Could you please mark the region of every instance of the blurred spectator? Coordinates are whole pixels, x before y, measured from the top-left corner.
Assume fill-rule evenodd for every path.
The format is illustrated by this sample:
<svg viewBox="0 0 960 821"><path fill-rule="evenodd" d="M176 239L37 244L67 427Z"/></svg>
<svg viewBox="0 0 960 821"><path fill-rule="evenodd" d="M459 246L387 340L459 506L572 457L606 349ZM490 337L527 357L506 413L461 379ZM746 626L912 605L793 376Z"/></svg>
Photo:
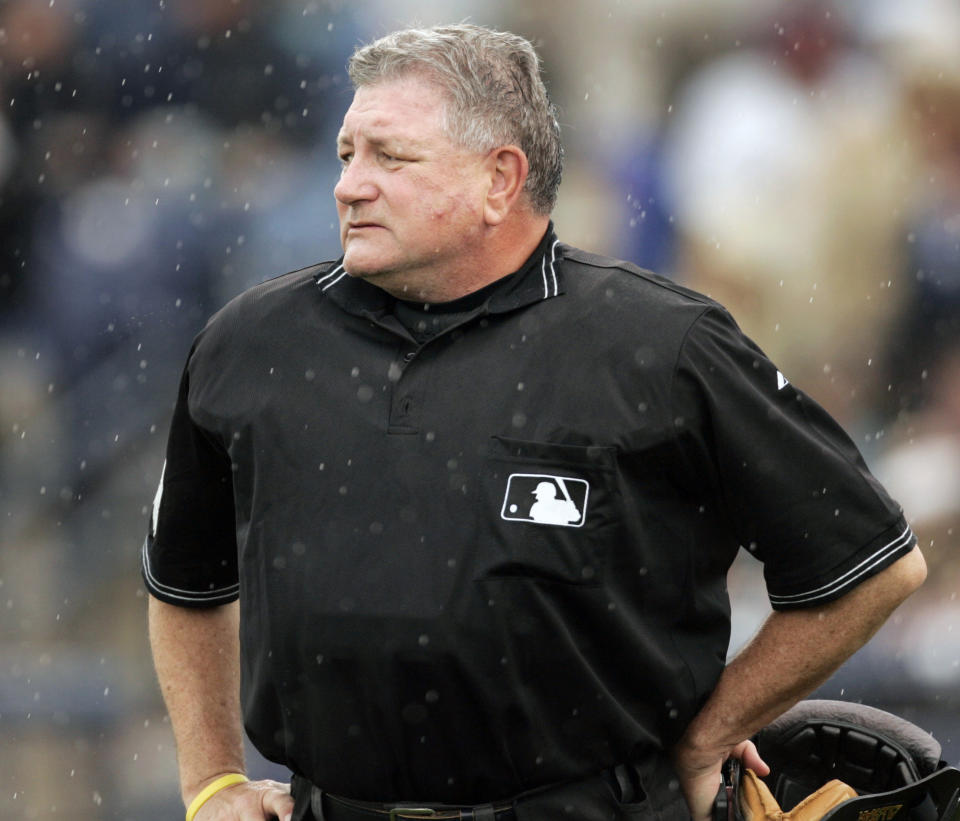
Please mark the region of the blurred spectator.
<svg viewBox="0 0 960 821"><path fill-rule="evenodd" d="M900 75L903 91L901 112L914 163L910 186L904 204L904 228L901 238L906 256L900 278L902 285L903 317L891 338L885 409L888 418L924 407L931 392L939 391L939 380L932 379L934 369L945 379L940 360L951 361L960 340L960 46L960 5L938 0L922 0L906 10L898 4L882 3L868 21L868 33Z"/></svg>
<svg viewBox="0 0 960 821"><path fill-rule="evenodd" d="M898 268L895 237L904 174L899 146L891 139L896 89L884 67L858 46L837 10L818 2L785 5L767 22L756 43L706 62L681 89L668 139L667 187L683 242L676 271L686 282L722 301L792 380L810 392L848 426L858 422L853 409L861 395L872 390L885 336L900 297L889 289Z"/></svg>
<svg viewBox="0 0 960 821"><path fill-rule="evenodd" d="M313 140L330 122L324 105L332 78L341 76L345 45L315 24L300 27L318 40L309 52L290 51L275 35L277 3L256 3L251 0L171 0L158 4L152 0L100 0L89 5L84 32L84 53L88 64L112 85L112 106L114 117L125 118L165 103L188 107L228 129L245 122L299 141Z"/></svg>
<svg viewBox="0 0 960 821"><path fill-rule="evenodd" d="M72 106L71 82L64 83L60 75L67 67L70 50L75 43L75 33L64 6L54 8L29 0L12 0L0 7L0 95L5 103L0 114L0 317L6 322L12 321L15 309L23 303L30 219L43 196L36 190L39 167L33 163L25 163L21 153L44 126L43 117L50 110Z"/></svg>

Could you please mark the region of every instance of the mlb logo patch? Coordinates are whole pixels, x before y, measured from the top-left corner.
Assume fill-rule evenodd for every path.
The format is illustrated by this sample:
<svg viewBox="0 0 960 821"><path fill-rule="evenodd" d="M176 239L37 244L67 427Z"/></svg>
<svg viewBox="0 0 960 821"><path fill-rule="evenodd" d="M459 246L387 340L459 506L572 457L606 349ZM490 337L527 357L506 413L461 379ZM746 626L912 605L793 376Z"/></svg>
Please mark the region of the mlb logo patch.
<svg viewBox="0 0 960 821"><path fill-rule="evenodd" d="M582 527L586 517L590 483L582 479L545 474L511 474L508 478L501 515L504 520L570 527Z"/></svg>

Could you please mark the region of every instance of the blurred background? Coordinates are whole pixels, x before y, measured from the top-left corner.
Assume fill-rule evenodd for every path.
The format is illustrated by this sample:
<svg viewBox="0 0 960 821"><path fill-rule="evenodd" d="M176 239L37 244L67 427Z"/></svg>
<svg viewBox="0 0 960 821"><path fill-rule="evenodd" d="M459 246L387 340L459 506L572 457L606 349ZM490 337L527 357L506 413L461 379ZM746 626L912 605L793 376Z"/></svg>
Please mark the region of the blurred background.
<svg viewBox="0 0 960 821"><path fill-rule="evenodd" d="M836 415L906 511L932 567L927 584L819 694L873 704L905 715L936 735L950 763L960 763L960 51L960 7L955 0L566 0L372 0L5 0L0 3L0 818L148 819L181 817L174 747L149 658L138 556L160 470L177 380L193 336L208 315L236 293L264 278L339 255L332 187L339 170L332 141L351 96L343 67L354 46L400 26L465 20L515 30L537 43L560 116L569 159L554 221L565 241L633 261L722 300L788 377ZM769 611L756 564L745 555L731 573L736 648ZM251 752L252 775L285 776Z"/></svg>

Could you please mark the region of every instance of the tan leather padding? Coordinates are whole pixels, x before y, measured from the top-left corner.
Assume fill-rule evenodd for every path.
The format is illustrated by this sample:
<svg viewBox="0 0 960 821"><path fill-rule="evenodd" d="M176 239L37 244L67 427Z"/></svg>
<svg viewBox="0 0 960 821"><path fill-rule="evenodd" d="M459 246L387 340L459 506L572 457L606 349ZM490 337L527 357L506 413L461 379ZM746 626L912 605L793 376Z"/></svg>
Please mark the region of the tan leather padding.
<svg viewBox="0 0 960 821"><path fill-rule="evenodd" d="M739 790L741 811L746 821L819 821L827 812L848 799L857 797L856 791L848 785L836 779L830 781L805 798L790 811L784 812L780 807L767 786L749 767L741 777Z"/></svg>

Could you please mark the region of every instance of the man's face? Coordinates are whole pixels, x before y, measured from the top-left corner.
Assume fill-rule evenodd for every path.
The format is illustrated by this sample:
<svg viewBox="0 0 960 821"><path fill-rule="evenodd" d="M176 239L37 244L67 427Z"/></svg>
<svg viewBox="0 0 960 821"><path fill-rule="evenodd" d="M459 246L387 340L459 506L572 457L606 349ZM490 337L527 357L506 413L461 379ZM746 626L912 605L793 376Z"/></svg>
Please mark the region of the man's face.
<svg viewBox="0 0 960 821"><path fill-rule="evenodd" d="M359 88L346 115L338 138L338 152L344 167L335 189L345 267L350 275L362 277L400 297L418 298L432 290L431 283L457 276L470 257L468 250L483 235L483 200L490 181L484 174L484 155L462 149L444 134L441 123L443 96L435 85L419 77L406 77Z"/></svg>

